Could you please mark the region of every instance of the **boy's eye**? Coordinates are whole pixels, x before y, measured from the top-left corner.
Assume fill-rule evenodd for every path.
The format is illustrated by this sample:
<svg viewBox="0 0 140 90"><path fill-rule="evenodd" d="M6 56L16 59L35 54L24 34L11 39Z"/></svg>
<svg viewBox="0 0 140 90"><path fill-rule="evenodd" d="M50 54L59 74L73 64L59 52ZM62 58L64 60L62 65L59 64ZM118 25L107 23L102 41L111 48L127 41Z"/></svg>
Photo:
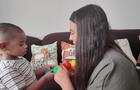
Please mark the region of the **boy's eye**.
<svg viewBox="0 0 140 90"><path fill-rule="evenodd" d="M26 43L19 43L19 46L23 46L27 44Z"/></svg>
<svg viewBox="0 0 140 90"><path fill-rule="evenodd" d="M23 46L24 44L25 43L20 43L19 46Z"/></svg>

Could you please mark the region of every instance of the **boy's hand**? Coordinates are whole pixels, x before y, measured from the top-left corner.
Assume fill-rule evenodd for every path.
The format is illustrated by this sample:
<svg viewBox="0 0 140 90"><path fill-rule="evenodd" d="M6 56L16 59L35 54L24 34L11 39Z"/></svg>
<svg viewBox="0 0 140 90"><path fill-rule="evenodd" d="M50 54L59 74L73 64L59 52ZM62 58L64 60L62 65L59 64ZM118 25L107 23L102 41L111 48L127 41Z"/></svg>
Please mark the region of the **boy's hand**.
<svg viewBox="0 0 140 90"><path fill-rule="evenodd" d="M50 70L53 66L49 65L46 65L46 66L39 68L35 70L34 71L37 78L38 79L44 75L46 70Z"/></svg>
<svg viewBox="0 0 140 90"><path fill-rule="evenodd" d="M44 75L47 80L52 80L54 78L54 74L50 71L48 71L47 74Z"/></svg>

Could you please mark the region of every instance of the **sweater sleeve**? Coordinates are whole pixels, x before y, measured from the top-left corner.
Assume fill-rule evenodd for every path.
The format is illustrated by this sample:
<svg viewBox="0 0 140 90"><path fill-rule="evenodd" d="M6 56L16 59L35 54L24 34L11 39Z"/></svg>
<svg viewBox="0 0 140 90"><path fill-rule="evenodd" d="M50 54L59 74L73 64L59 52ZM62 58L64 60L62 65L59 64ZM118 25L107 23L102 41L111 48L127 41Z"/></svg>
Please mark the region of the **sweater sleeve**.
<svg viewBox="0 0 140 90"><path fill-rule="evenodd" d="M109 74L104 78L103 85L102 84L103 88L102 90L140 90L140 85L138 77L134 66L133 68L133 65L131 65L128 67L124 65L125 66L115 67L114 69L111 73L107 73Z"/></svg>
<svg viewBox="0 0 140 90"><path fill-rule="evenodd" d="M112 64L108 63L109 64L106 64L101 67L97 67L93 73L92 73L89 84L87 90L95 90L93 89L98 90L103 90L104 86L106 86L106 85L105 81L108 76L109 78L109 74L110 76L112 72L114 67L113 62Z"/></svg>
<svg viewBox="0 0 140 90"><path fill-rule="evenodd" d="M102 67L96 76L93 77L95 77L90 84L87 90L140 90L140 83L139 83L137 74L135 70L135 67L132 65L125 64L127 65L125 65L121 63L117 63L117 64L113 62L114 63L111 63Z"/></svg>

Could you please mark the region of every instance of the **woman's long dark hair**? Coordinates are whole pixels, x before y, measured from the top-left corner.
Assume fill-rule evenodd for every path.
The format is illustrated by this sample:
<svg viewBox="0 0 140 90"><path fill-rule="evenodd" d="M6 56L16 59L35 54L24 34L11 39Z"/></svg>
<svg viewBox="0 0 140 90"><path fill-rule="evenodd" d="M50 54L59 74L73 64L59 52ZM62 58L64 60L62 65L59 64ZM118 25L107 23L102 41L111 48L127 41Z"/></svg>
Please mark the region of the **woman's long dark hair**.
<svg viewBox="0 0 140 90"><path fill-rule="evenodd" d="M92 73L96 67L102 59L107 50L114 47L115 45L114 41L112 40L111 39L110 34L108 21L105 13L103 10L103 9L96 5L88 5L84 7L83 7L72 13L70 20L75 23L76 23L77 27L77 34L76 51L76 57L78 65L76 69L76 73L75 82L76 90L86 90L88 85L89 79Z"/></svg>

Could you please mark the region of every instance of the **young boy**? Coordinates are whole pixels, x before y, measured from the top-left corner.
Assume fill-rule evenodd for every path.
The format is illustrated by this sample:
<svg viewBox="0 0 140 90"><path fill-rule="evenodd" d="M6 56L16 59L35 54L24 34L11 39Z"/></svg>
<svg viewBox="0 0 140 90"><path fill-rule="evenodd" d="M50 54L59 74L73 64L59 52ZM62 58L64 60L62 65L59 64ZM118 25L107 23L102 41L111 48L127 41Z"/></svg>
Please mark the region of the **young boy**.
<svg viewBox="0 0 140 90"><path fill-rule="evenodd" d="M26 42L26 36L23 30L17 26L9 23L0 23L0 90L41 90L41 88L45 85L48 80L53 78L53 75L50 73L47 74L43 76L38 80L37 80L33 71L31 67L29 62L24 58L21 56L24 56L26 54L26 50L27 46L25 42Z"/></svg>

